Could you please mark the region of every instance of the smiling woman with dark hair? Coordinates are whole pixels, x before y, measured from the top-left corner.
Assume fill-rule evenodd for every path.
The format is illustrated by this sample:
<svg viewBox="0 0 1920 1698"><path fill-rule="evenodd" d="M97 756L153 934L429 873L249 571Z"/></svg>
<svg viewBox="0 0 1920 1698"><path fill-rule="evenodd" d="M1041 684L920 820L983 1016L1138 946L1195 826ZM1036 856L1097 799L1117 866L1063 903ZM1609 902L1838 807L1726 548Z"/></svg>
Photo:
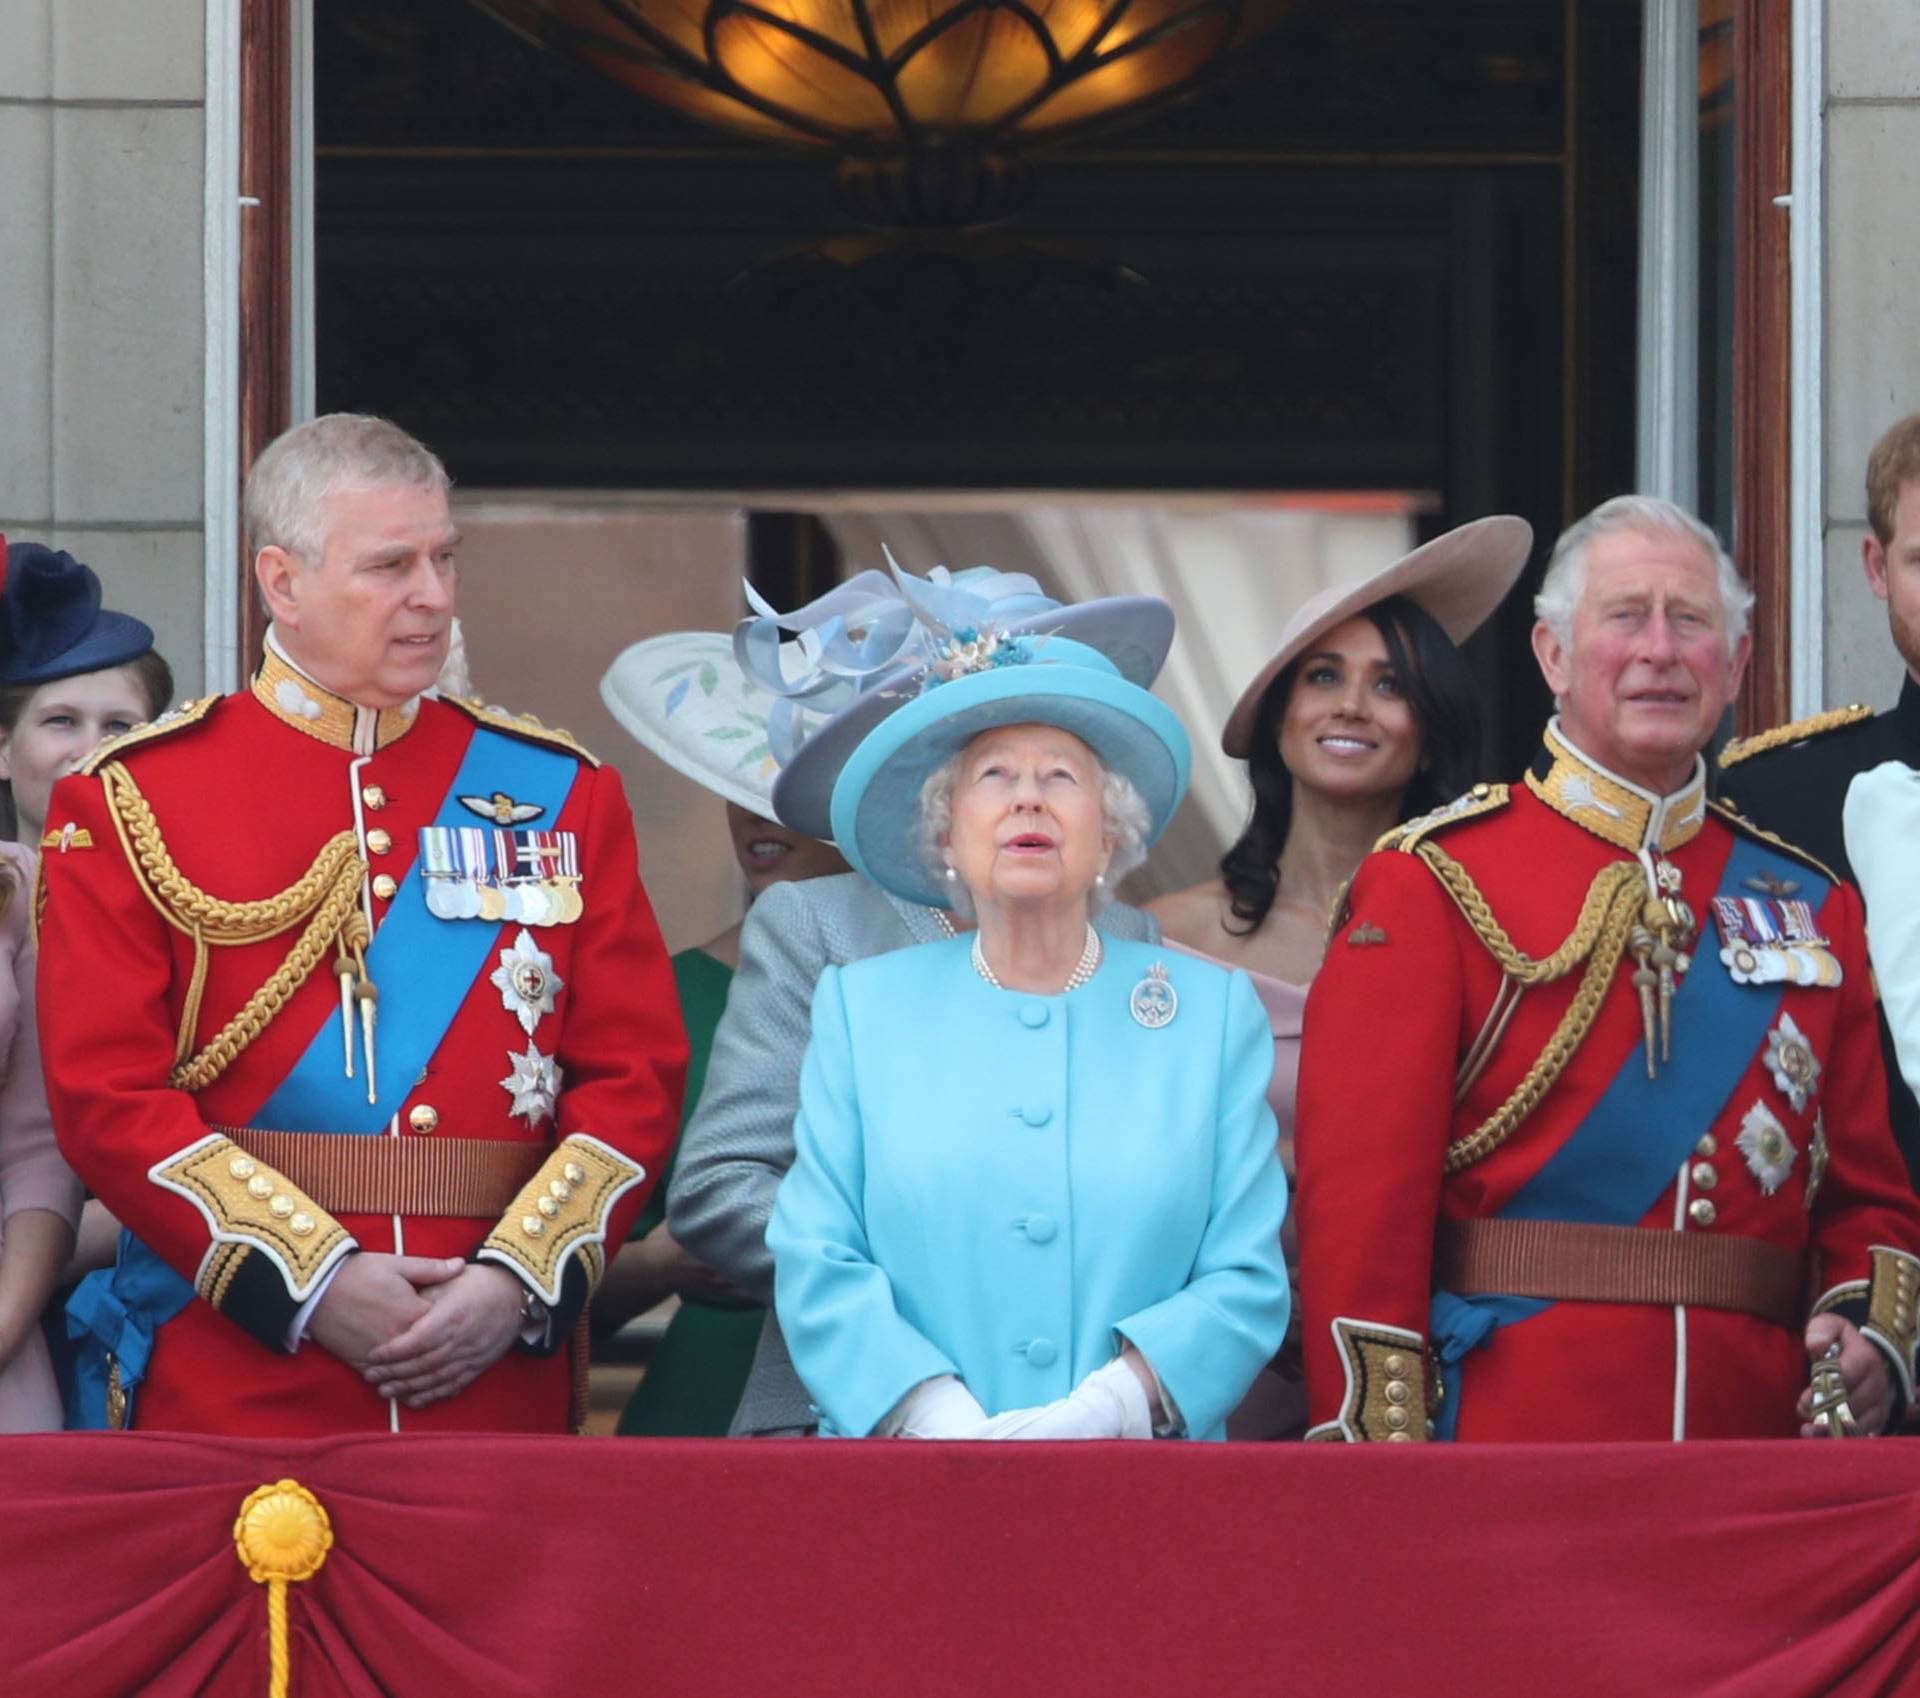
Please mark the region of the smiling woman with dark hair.
<svg viewBox="0 0 1920 1698"><path fill-rule="evenodd" d="M1150 905L1170 945L1246 972L1266 1008L1277 1048L1270 1098L1279 1129L1281 1159L1291 1180L1294 1091L1307 987L1319 968L1333 905L1367 852L1394 825L1444 805L1474 781L1479 753L1479 722L1466 666L1456 646L1491 613L1518 576L1531 544L1531 529L1518 518L1491 516L1451 531L1356 585L1326 590L1303 604L1286 624L1274 655L1238 700L1222 736L1225 752L1246 760L1253 799L1248 826L1221 860L1219 878L1162 897ZM1305 1429L1305 1394L1292 1344L1228 1423L1233 1438L1290 1437ZM1289 1261L1295 1260L1291 1216L1284 1231Z"/></svg>

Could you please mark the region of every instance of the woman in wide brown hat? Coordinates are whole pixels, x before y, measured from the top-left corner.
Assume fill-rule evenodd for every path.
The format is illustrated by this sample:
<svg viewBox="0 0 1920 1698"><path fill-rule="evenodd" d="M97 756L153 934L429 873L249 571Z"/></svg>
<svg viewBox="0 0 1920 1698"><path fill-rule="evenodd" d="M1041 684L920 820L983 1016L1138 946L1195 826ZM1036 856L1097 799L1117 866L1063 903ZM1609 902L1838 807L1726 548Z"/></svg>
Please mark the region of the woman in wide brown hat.
<svg viewBox="0 0 1920 1698"><path fill-rule="evenodd" d="M1220 862L1220 876L1150 903L1169 944L1247 973L1270 1016L1277 1054L1269 1097L1279 1126L1281 1158L1291 1184L1293 1103L1302 1019L1308 987L1321 961L1332 904L1381 834L1463 792L1478 774L1479 722L1469 678L1457 646L1489 616L1515 582L1531 548L1531 528L1520 518L1494 515L1454 529L1357 584L1338 586L1313 595L1287 620L1273 655L1237 701L1221 737L1227 754L1246 760L1253 801L1248 825ZM1293 1340L1228 1422L1232 1438L1292 1438L1305 1428L1305 1394ZM1283 1231L1290 1270L1295 1258L1291 1215Z"/></svg>

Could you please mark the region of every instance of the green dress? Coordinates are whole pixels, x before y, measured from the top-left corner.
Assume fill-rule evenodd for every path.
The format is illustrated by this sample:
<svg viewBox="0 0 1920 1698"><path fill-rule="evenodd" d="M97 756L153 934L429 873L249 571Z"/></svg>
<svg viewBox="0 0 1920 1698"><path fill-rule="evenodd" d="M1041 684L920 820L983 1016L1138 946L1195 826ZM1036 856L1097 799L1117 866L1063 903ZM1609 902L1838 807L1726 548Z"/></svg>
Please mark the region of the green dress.
<svg viewBox="0 0 1920 1698"><path fill-rule="evenodd" d="M617 1428L619 1434L643 1436L725 1436L748 1377L766 1311L757 1304L725 1305L693 1298L683 1298L641 1381L622 1412ZM677 953L671 960L690 1049L681 1132L693 1115L703 1088L713 1036L724 1009L734 970L696 947ZM659 1183L629 1237L637 1239L654 1229L665 1217L666 1199L678 1148L678 1142Z"/></svg>

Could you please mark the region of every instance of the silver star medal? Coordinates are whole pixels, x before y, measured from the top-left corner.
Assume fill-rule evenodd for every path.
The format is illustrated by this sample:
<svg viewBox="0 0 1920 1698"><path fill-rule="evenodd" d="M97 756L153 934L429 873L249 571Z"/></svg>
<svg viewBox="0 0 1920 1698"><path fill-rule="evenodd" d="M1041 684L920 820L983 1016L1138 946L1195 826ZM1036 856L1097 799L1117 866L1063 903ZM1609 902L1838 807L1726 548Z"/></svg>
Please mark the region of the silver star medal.
<svg viewBox="0 0 1920 1698"><path fill-rule="evenodd" d="M1762 1101L1756 1101L1744 1116L1735 1142L1764 1195L1773 1196L1791 1173L1797 1153L1784 1127Z"/></svg>
<svg viewBox="0 0 1920 1698"><path fill-rule="evenodd" d="M1768 1037L1764 1058L1776 1086L1791 1104L1796 1113L1804 1112L1810 1099L1817 1091L1821 1065L1815 1056L1808 1040L1791 1017L1783 1011L1778 1023Z"/></svg>
<svg viewBox="0 0 1920 1698"><path fill-rule="evenodd" d="M555 972L551 955L540 949L528 930L521 928L510 947L499 952L499 965L490 976L490 982L500 991L504 1008L516 1016L525 1032L531 1037L541 1016L555 1012L557 994L566 982Z"/></svg>
<svg viewBox="0 0 1920 1698"><path fill-rule="evenodd" d="M542 1054L530 1041L524 1054L508 1052L513 1071L499 1083L512 1097L510 1115L524 1118L530 1126L537 1126L541 1120L552 1116L561 1082L561 1070L553 1058Z"/></svg>
<svg viewBox="0 0 1920 1698"><path fill-rule="evenodd" d="M1157 1030L1170 1024L1177 1014L1178 996L1170 981L1167 969L1163 962L1155 962L1149 968L1145 977L1134 986L1130 998L1130 1012L1135 1022L1150 1030Z"/></svg>

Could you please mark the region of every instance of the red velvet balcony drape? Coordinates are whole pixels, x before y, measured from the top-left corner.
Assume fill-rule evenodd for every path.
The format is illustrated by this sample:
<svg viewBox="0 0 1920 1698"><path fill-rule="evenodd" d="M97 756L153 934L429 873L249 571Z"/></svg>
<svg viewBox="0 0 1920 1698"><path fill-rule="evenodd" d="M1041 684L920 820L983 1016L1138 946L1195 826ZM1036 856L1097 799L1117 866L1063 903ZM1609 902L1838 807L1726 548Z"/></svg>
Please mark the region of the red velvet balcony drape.
<svg viewBox="0 0 1920 1698"><path fill-rule="evenodd" d="M267 1692L266 1595L234 1557L232 1521L253 1487L289 1475L318 1495L336 1539L324 1569L291 1594L292 1698L431 1698L634 1692L673 1698L1184 1694L1582 1695L1890 1695L1920 1692L1920 1445L1909 1442L1343 1450L1330 1447L924 1445L367 1437L298 1444L156 1435L73 1435L0 1441L0 1688L9 1698L210 1697Z"/></svg>

